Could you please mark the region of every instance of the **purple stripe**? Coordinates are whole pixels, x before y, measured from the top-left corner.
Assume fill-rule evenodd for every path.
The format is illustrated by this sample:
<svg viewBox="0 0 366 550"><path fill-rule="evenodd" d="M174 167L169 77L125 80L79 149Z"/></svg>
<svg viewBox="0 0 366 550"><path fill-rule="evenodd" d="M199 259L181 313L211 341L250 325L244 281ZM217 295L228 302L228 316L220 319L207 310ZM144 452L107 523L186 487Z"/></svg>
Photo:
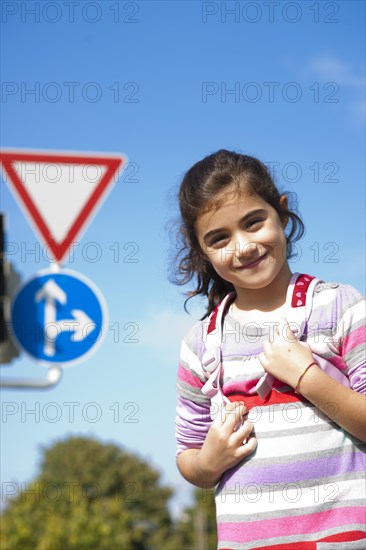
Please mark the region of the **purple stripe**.
<svg viewBox="0 0 366 550"><path fill-rule="evenodd" d="M261 468L251 467L250 460L243 466L229 470L224 474L221 484L221 488L229 489L235 487L235 482L241 485L250 484L297 482L304 480L345 474L348 473L364 471L366 466L365 454L361 451L355 453L351 451L335 456L310 460L286 463L277 465L274 463Z"/></svg>
<svg viewBox="0 0 366 550"><path fill-rule="evenodd" d="M179 396L177 399L177 413L175 425L176 429L177 450L177 454L189 448L200 448L204 442L209 428L212 422L210 414L210 406L208 405L195 403L189 400Z"/></svg>

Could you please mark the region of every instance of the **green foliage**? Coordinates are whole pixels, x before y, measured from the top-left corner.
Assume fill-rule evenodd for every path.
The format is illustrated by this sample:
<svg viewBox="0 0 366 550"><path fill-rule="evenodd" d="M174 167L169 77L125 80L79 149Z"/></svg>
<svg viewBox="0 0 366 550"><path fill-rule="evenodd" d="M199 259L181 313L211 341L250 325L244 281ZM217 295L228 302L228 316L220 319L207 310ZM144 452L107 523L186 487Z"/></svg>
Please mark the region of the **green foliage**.
<svg viewBox="0 0 366 550"><path fill-rule="evenodd" d="M199 489L197 488L194 493L194 505L186 509L176 527L176 542L182 546L176 546L177 549L189 549L191 550L196 548L208 550L215 550L217 547L217 536L216 513L214 494L214 489Z"/></svg>
<svg viewBox="0 0 366 550"><path fill-rule="evenodd" d="M174 529L167 507L167 502L172 494L170 488L159 486L159 474L140 459L123 451L114 444L103 444L90 438L74 437L57 443L44 451L43 460L39 476L25 487L20 494L9 502L2 516L1 550L72 550L76 549L95 550L159 550L169 546Z"/></svg>
<svg viewBox="0 0 366 550"><path fill-rule="evenodd" d="M196 489L194 505L184 512L176 524L172 521L167 505L172 493L172 489L160 485L160 474L139 458L124 451L116 445L102 443L92 438L80 437L69 437L43 450L43 458L39 475L24 487L18 495L10 500L2 514L0 550L191 550L196 549L214 550L216 546L216 524L213 491Z"/></svg>

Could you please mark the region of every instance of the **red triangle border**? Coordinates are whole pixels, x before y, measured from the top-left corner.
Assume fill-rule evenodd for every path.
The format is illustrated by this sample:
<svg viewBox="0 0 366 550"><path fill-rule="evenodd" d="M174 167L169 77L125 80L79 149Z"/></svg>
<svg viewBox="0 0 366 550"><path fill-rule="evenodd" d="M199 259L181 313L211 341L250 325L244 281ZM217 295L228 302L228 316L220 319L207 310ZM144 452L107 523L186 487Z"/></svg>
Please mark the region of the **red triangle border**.
<svg viewBox="0 0 366 550"><path fill-rule="evenodd" d="M70 247L83 228L105 193L113 178L120 167L126 164L125 156L102 156L90 154L71 154L51 152L45 152L41 153L20 151L0 151L0 162L3 168L5 177L15 189L27 213L33 221L56 261L61 263ZM60 242L56 241L34 202L28 193L13 166L17 162L26 161L43 163L66 164L102 165L107 166L107 170L71 226L65 238Z"/></svg>

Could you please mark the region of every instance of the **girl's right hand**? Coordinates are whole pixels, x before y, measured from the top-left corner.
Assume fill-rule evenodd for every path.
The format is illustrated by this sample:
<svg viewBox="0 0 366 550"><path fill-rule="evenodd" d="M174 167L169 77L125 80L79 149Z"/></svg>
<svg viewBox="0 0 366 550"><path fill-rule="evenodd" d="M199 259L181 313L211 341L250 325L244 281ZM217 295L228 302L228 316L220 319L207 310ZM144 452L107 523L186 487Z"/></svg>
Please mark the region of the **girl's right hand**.
<svg viewBox="0 0 366 550"><path fill-rule="evenodd" d="M203 445L198 454L199 466L212 477L219 479L224 472L237 464L253 452L257 445L257 438L252 434L254 426L248 421L243 418L248 412L245 406L242 402L234 402L225 405L221 412L213 422L210 427Z"/></svg>

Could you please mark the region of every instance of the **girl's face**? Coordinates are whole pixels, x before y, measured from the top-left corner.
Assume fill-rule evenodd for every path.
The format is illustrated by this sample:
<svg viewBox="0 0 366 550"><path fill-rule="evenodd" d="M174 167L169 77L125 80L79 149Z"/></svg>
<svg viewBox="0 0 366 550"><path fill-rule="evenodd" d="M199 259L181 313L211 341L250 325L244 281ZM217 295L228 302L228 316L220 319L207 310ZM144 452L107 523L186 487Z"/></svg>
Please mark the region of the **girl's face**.
<svg viewBox="0 0 366 550"><path fill-rule="evenodd" d="M268 286L273 282L283 269L288 270L288 266L286 258L286 241L284 230L288 220L281 221L275 209L271 206L258 195L252 195L245 191L229 193L227 200L221 202L218 207L213 207L199 216L196 223L196 232L199 243L206 257L220 277L229 282L237 289L260 289ZM282 201L286 204L286 197L282 196Z"/></svg>

